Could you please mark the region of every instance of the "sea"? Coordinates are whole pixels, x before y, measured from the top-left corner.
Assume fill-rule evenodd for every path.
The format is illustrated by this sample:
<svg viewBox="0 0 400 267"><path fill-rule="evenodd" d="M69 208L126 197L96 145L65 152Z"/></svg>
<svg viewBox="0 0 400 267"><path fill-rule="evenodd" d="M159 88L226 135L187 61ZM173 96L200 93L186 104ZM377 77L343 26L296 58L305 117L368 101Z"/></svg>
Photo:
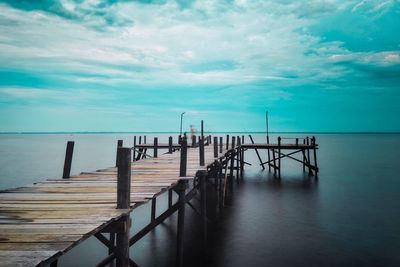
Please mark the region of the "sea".
<svg viewBox="0 0 400 267"><path fill-rule="evenodd" d="M278 135L287 138L315 136L318 144L317 157L320 171L317 179L304 171L301 164L288 158L282 160L281 180L276 179L271 171L262 170L254 150L245 151L245 160L253 165L246 165L243 179L235 183L222 209L210 216L207 243L203 244L200 218L197 213L187 206L186 210L184 240L184 266L244 267L264 266L400 266L400 134L348 133L337 134L275 133L270 136L271 142L275 142ZM91 171L115 165L117 140L124 139L124 146L133 146L133 133L79 134L0 134L0 189L19 187L50 178L61 178L67 140L76 141L71 174L78 174L83 171ZM132 247L130 251L131 257L139 266L175 266L176 214L166 220ZM89 238L60 258L58 266L94 266L107 255L107 249L94 238ZM150 204L144 204L132 212L132 233L136 232L150 221ZM167 206L166 195L161 195L157 202L157 214L163 212ZM252 134L256 142L265 142L266 134ZM157 134L165 141L170 134ZM209 210L213 213L213 204L209 202ZM193 206L199 205L198 200L193 199ZM261 157L266 160L266 153L261 151ZM155 134L146 134L149 141ZM286 142L293 142L293 139L282 139Z"/></svg>

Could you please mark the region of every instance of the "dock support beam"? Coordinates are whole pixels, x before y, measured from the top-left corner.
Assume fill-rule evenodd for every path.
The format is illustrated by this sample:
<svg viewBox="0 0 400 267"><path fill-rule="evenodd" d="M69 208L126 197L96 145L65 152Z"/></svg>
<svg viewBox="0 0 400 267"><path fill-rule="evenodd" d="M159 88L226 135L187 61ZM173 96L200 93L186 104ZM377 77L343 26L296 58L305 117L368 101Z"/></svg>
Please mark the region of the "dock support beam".
<svg viewBox="0 0 400 267"><path fill-rule="evenodd" d="M118 140L117 143L117 149L116 158L116 162L115 166L118 167L119 157L118 149L123 146L123 140Z"/></svg>
<svg viewBox="0 0 400 267"><path fill-rule="evenodd" d="M168 153L172 154L173 148L173 138L171 135L169 138L169 144Z"/></svg>
<svg viewBox="0 0 400 267"><path fill-rule="evenodd" d="M185 192L187 187L188 181L184 179L180 180L176 188L176 190L178 194L178 203L179 207L178 212L177 236L176 261L176 267L182 267L183 265L183 252L184 254L183 248L184 250L183 243L184 226L185 208Z"/></svg>
<svg viewBox="0 0 400 267"><path fill-rule="evenodd" d="M133 150L132 148L133 155L132 160L135 161L136 157L136 147L137 141L137 137L135 134L133 144Z"/></svg>
<svg viewBox="0 0 400 267"><path fill-rule="evenodd" d="M187 142L186 138L183 138L181 141L180 158L180 177L184 177L186 176L187 164Z"/></svg>
<svg viewBox="0 0 400 267"><path fill-rule="evenodd" d="M205 247L207 240L207 220L206 191L206 186L207 172L203 170L204 171L198 171L196 175L198 177L200 185L200 194L201 210L200 210L202 222L203 242L204 247Z"/></svg>
<svg viewBox="0 0 400 267"><path fill-rule="evenodd" d="M270 156L270 149L267 149L268 159L268 163L269 161L268 165L269 173L271 171L271 167L270 162L271 161ZM269 135L267 135L267 144L269 144Z"/></svg>
<svg viewBox="0 0 400 267"><path fill-rule="evenodd" d="M131 148L118 147L118 167L117 190L117 209L130 209L131 178ZM129 252L129 238L130 220L129 213L125 213L116 223L116 267L128 267L130 263Z"/></svg>
<svg viewBox="0 0 400 267"><path fill-rule="evenodd" d="M63 178L70 178L70 174L72 161L74 146L74 141L68 141L67 143L65 159L64 163L63 174Z"/></svg>
<svg viewBox="0 0 400 267"><path fill-rule="evenodd" d="M280 180L281 176L281 138L279 135L278 140L278 177Z"/></svg>
<svg viewBox="0 0 400 267"><path fill-rule="evenodd" d="M156 137L154 137L154 146L153 157L156 158L158 157L158 138Z"/></svg>
<svg viewBox="0 0 400 267"><path fill-rule="evenodd" d="M214 144L213 142L214 148L214 158L218 158L218 137L215 136L214 139Z"/></svg>
<svg viewBox="0 0 400 267"><path fill-rule="evenodd" d="M230 163L230 179L229 177L230 186L233 186L233 176L234 172L235 156L235 136L232 136L232 143Z"/></svg>
<svg viewBox="0 0 400 267"><path fill-rule="evenodd" d="M200 166L204 166L205 165L204 144L204 136L202 136L200 140L199 147L199 152Z"/></svg>
<svg viewBox="0 0 400 267"><path fill-rule="evenodd" d="M314 164L315 170L315 178L318 178L318 167L317 162L316 147L316 139L314 135L311 140L313 147Z"/></svg>

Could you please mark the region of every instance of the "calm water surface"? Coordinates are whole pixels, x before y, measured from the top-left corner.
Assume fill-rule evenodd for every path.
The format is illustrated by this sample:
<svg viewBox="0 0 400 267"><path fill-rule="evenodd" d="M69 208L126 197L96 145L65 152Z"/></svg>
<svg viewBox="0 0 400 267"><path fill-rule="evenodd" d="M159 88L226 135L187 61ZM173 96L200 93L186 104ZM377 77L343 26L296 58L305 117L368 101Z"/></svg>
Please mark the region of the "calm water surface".
<svg viewBox="0 0 400 267"><path fill-rule="evenodd" d="M234 185L234 191L225 208L210 224L210 233L206 251L201 246L200 220L192 210L187 208L185 240L185 262L187 266L400 266L400 153L400 134L349 134L327 135L316 135L319 144L318 159L320 172L318 181L303 174L301 165L293 161L283 160L282 180L278 181L267 171L260 171L254 151L246 151L246 159L254 165L246 168L244 180ZM45 179L61 177L66 140L76 140L72 172L76 174L82 171L94 170L114 165L117 139L123 139L127 146L132 146L133 135L0 135L0 188L17 187ZM172 216L131 248L132 258L141 266L174 266L176 218ZM91 238L72 250L60 259L60 266L93 266L106 255L106 249L96 240ZM148 223L150 215L150 207L146 203L132 213L133 233ZM160 212L167 207L162 195L157 207ZM264 140L260 134L256 139Z"/></svg>

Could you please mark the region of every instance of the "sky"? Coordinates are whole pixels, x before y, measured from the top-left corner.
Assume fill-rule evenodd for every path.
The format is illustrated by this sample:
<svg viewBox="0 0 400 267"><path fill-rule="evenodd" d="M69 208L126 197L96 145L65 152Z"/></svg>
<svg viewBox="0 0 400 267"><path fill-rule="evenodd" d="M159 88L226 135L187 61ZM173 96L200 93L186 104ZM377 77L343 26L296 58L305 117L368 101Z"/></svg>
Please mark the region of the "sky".
<svg viewBox="0 0 400 267"><path fill-rule="evenodd" d="M183 119L184 130L188 130L190 124L199 129L200 120L204 120L206 131L266 131L265 112L269 112L269 131L368 132L400 132L400 0L326 0L289 1L249 0L194 1L172 0L103 1L99 0L14 0L0 1L0 132L115 131L179 131L181 113L185 112Z"/></svg>

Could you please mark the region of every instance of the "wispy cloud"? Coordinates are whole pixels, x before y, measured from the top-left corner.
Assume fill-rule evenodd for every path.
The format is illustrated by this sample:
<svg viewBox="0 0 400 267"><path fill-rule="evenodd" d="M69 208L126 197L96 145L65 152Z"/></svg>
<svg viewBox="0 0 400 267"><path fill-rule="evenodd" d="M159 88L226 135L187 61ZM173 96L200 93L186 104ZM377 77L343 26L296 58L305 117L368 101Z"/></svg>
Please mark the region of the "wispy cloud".
<svg viewBox="0 0 400 267"><path fill-rule="evenodd" d="M339 95L335 95L335 101L328 99L332 95L323 95L327 89L352 92L370 87L379 88L385 87L387 94L393 94L394 89L398 88L400 59L399 37L395 34L399 29L399 1L348 0L273 1L257 0L214 1L210 0L194 1L155 0L151 1L83 1L73 0L47 1L0 1L0 74L2 78L0 85L0 108L6 112L6 105L30 104L39 109L55 104L66 110L73 104L76 115L81 110L93 114L103 108L107 113L126 118L140 112L149 120L150 115L180 113L174 106L181 107L194 116L209 116L236 108L239 114L256 114L267 106L274 107L278 111L295 113L301 110L304 117L310 116L305 112L313 102L314 111L321 108L313 96L319 95L320 100L333 108L342 103ZM144 107L153 105L154 113ZM392 104L390 112L397 111Z"/></svg>

